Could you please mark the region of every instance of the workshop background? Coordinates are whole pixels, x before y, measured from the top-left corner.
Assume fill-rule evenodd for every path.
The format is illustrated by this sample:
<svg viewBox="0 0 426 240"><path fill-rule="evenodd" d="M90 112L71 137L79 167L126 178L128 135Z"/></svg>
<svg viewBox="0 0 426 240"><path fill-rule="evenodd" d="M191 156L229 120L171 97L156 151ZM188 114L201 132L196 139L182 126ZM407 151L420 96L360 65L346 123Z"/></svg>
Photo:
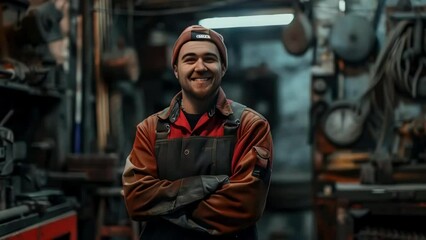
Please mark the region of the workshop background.
<svg viewBox="0 0 426 240"><path fill-rule="evenodd" d="M126 157L132 147L136 125L147 116L165 107L179 88L169 63L173 43L184 28L207 18L263 15L262 21L277 13L281 21L278 25L224 28L217 25L211 27L223 34L229 53L229 67L222 84L228 97L251 107L263 114L269 120L273 132L275 155L272 180L265 212L258 224L260 240L426 239L426 142L425 117L426 81L425 34L426 0L107 0L0 0L0 239L138 239L140 225L128 219L121 194L120 178ZM227 19L226 24L237 22Z"/></svg>

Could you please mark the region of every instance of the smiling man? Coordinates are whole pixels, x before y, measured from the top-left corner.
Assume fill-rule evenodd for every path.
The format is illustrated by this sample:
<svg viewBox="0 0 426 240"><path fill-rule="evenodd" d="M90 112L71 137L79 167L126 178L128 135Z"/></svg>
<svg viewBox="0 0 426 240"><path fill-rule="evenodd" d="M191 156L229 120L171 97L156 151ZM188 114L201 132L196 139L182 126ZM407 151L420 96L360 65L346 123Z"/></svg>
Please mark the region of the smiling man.
<svg viewBox="0 0 426 240"><path fill-rule="evenodd" d="M185 29L175 43L172 56L172 68L182 90L172 99L169 107L148 117L137 126L135 141L133 148L127 159L122 179L126 207L131 218L144 224L141 239L153 239L157 240L170 239L257 239L256 224L263 212L269 187L272 167L273 143L268 121L252 109L227 98L221 87L221 82L228 66L227 51L222 35L210 29L195 25Z"/></svg>

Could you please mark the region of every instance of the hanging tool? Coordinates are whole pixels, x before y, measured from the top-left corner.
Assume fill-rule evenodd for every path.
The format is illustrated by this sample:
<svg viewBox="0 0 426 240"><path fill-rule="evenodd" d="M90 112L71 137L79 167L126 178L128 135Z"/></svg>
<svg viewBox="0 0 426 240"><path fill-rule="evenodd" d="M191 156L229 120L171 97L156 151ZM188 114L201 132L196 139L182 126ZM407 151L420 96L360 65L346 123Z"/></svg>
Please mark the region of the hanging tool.
<svg viewBox="0 0 426 240"><path fill-rule="evenodd" d="M294 17L291 23L284 28L282 35L282 41L287 52L293 55L298 56L304 54L312 45L314 37L312 26L308 17L302 9L302 4L298 0L294 0L293 3L294 13Z"/></svg>

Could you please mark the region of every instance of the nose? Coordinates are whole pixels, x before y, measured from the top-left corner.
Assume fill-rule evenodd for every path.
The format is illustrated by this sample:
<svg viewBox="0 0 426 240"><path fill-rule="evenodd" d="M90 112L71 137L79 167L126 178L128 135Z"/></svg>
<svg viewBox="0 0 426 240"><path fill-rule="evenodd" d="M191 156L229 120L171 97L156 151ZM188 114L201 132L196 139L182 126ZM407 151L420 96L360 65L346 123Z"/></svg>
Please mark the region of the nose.
<svg viewBox="0 0 426 240"><path fill-rule="evenodd" d="M195 71L206 71L207 69L204 62L202 58L200 58L196 61L195 66Z"/></svg>

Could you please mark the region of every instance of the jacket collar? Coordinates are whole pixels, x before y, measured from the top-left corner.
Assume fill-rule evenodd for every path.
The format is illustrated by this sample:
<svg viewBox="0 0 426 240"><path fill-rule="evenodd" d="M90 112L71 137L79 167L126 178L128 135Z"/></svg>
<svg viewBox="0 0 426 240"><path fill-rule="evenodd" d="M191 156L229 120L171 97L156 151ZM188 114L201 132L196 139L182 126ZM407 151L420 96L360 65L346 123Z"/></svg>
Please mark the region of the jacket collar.
<svg viewBox="0 0 426 240"><path fill-rule="evenodd" d="M158 114L158 117L163 120L169 119L170 122L175 122L180 112L180 107L182 96L182 91L181 91L175 95L171 101L170 106ZM228 116L233 113L230 102L231 101L227 99L225 94L222 88L220 86L217 99L215 106L208 112L209 116L210 117L212 117L215 113L217 109L222 115L227 116Z"/></svg>

